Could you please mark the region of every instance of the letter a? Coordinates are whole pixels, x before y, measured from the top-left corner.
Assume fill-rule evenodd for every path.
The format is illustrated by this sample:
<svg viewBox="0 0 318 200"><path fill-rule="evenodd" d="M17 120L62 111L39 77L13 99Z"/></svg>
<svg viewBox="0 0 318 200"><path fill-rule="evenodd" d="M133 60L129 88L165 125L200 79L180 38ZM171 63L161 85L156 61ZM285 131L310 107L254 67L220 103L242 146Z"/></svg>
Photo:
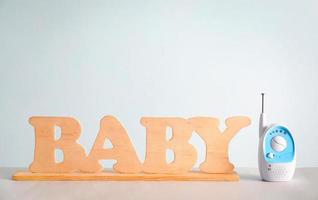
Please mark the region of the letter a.
<svg viewBox="0 0 318 200"><path fill-rule="evenodd" d="M109 116L105 116L101 121L100 130L97 137L93 147L89 155L89 160L93 161L91 166L88 168L93 172L98 172L103 170L102 165L95 161L105 159L114 159L118 161L114 166L114 170L118 172L125 173L136 173L141 171L141 165L136 154L125 129L115 117ZM113 148L107 149L103 148L105 141L105 139L109 139L113 146Z"/></svg>

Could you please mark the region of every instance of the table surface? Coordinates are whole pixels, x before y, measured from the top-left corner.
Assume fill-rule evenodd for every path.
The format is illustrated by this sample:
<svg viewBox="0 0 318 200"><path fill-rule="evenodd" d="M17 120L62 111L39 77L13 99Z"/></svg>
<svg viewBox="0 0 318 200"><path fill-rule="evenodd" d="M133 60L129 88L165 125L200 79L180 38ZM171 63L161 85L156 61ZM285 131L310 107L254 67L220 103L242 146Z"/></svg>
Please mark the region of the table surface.
<svg viewBox="0 0 318 200"><path fill-rule="evenodd" d="M12 168L0 168L0 200L22 199L39 200L61 199L65 200L74 199L78 200L85 199L95 200L96 199L120 199L127 200L134 199L139 200L148 199L172 199L176 200L197 199L201 200L208 199L264 199L277 199L281 200L285 199L292 200L294 199L301 200L309 199L318 200L318 185L316 180L318 180L318 168L297 168L293 180L288 182L265 182L260 179L257 168L240 168L236 170L240 175L241 179L239 182L224 182L192 181L183 182L171 181L160 182L150 181L12 181L11 177L14 172L22 169Z"/></svg>

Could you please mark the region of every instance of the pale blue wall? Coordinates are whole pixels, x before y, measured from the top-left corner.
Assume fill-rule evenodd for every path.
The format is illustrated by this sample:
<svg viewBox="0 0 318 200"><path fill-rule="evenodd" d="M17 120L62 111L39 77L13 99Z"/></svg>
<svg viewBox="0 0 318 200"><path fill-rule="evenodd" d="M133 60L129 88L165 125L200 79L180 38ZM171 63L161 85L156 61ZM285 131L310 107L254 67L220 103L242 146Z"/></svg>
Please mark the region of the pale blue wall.
<svg viewBox="0 0 318 200"><path fill-rule="evenodd" d="M318 152L317 139L318 101L318 4L316 0L254 1L130 1L98 1L0 0L0 166L26 166L32 161L34 140L33 130L27 121L29 116L40 115L74 116L80 120L84 131L79 141L89 150L92 145L99 128L99 120L105 115L111 114L117 116L127 129L142 159L145 147L145 130L139 123L140 116L174 116L189 117L203 115L220 117L223 121L225 117L235 115L246 115L252 118L253 124L236 136L231 145L231 159L239 166L257 166L258 116L260 109L260 91L268 93L267 110L271 120L286 123L294 132L298 153L298 166L318 166L318 158L314 153ZM198 139L193 139L193 143L200 143ZM200 160L204 159L201 148Z"/></svg>

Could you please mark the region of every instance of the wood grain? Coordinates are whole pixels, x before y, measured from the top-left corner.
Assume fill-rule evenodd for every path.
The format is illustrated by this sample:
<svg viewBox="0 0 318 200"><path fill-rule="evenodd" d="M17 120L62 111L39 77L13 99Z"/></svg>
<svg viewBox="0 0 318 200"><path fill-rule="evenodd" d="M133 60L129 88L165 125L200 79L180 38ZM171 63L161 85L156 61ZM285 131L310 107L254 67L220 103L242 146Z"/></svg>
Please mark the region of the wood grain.
<svg viewBox="0 0 318 200"><path fill-rule="evenodd" d="M232 139L241 129L250 125L251 121L249 118L240 116L233 117L227 118L225 122L226 126L225 130L222 132L219 127L219 119L210 117L197 117L189 119L191 123L193 130L205 141L206 147L206 157L204 162L200 166L200 171L208 173L231 173L234 169L234 165L229 161L228 154L229 144Z"/></svg>
<svg viewBox="0 0 318 200"><path fill-rule="evenodd" d="M103 166L98 162L101 160L113 159L118 162L113 166L115 172L124 173L137 173L141 171L141 164L139 160L132 144L125 129L121 124L115 117L111 116L105 116L101 121L100 130L90 153L88 157L89 161L85 168L90 172L98 172L103 171ZM113 148L105 148L104 145L106 138L112 143Z"/></svg>
<svg viewBox="0 0 318 200"><path fill-rule="evenodd" d="M146 127L146 156L145 161L143 165L143 172L148 173L158 173L162 174L169 173L177 173L175 174L185 173L191 170L197 159L197 152L193 145L189 143L193 131L190 123L186 119L180 118L163 118L143 117L141 120L141 124ZM167 163L166 158L166 152L167 148L173 150L174 154L174 159L171 163ZM167 127L172 127L172 138L167 141L166 138L166 133Z"/></svg>
<svg viewBox="0 0 318 200"><path fill-rule="evenodd" d="M34 173L25 171L27 172L18 172L13 175L13 180L20 181L34 181L32 180L41 181L239 181L239 177L236 172L223 174L212 174L197 172L190 172L182 174L157 174L135 173L129 174L125 173L121 173L109 172L106 171L98 173L38 173Z"/></svg>
<svg viewBox="0 0 318 200"><path fill-rule="evenodd" d="M84 166L87 160L84 148L80 144L76 143L80 136L81 132L81 128L79 123L76 119L69 117L31 117L29 120L30 124L34 127L35 131L35 146L34 159L32 163L28 169L32 172L37 172L46 173L50 172L55 173L59 173L74 172L79 170L81 166ZM64 159L61 163L57 163L55 159L55 152L56 148L62 150ZM54 138L56 126L61 128L61 137L57 140Z"/></svg>
<svg viewBox="0 0 318 200"><path fill-rule="evenodd" d="M30 117L30 124L35 128L35 151L34 160L30 166L29 172L18 172L13 177L14 180L223 180L234 181L240 178L234 171L234 165L229 161L228 154L229 143L236 134L243 128L249 125L251 121L248 117L238 116L226 119L226 129L222 132L219 127L219 119L210 117L196 117L188 119L173 117L143 117L140 122L146 129L146 154L144 164L140 162L126 130L116 118L112 116L106 116L101 120L99 132L90 153L86 155L85 150L77 141L81 134L81 130L79 122L73 118L67 117ZM197 152L194 146L188 142L195 131L204 141L206 145L206 157L204 162L200 166L200 172L195 172L191 171L197 159ZM117 161L112 172L105 172L102 165L98 162L101 160L115 160ZM64 160L58 164L55 160L55 149L63 150ZM167 163L166 152L169 149L174 152L174 159L171 163ZM58 140L54 138L54 131L56 126L61 127L61 136ZM166 131L169 126L172 130L172 138L166 141ZM111 141L112 147L104 147L105 140Z"/></svg>

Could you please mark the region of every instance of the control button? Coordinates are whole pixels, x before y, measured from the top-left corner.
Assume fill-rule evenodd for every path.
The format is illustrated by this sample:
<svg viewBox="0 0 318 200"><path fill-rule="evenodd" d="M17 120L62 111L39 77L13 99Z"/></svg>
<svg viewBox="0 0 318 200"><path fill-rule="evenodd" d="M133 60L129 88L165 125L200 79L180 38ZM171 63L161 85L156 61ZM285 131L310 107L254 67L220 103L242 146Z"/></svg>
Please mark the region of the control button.
<svg viewBox="0 0 318 200"><path fill-rule="evenodd" d="M286 149L287 145L287 142L284 137L280 136L276 136L272 138L271 142L271 146L276 152L280 152Z"/></svg>
<svg viewBox="0 0 318 200"><path fill-rule="evenodd" d="M274 157L274 154L272 153L267 153L267 155L266 156L271 159L275 158Z"/></svg>

